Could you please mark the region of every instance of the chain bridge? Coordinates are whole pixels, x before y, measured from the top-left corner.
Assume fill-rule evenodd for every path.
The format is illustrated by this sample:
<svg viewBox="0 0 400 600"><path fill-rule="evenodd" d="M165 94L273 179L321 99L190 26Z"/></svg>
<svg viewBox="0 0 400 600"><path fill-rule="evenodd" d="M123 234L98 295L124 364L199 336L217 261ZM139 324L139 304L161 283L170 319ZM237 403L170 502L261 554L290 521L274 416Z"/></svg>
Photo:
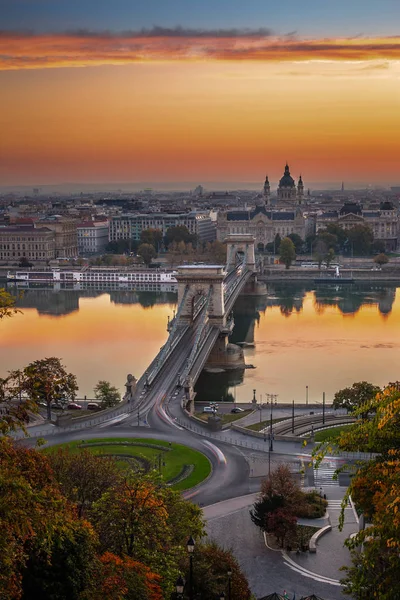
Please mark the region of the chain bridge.
<svg viewBox="0 0 400 600"><path fill-rule="evenodd" d="M199 264L179 266L176 277L178 281L178 307L174 318L168 325L169 337L138 383L137 392L142 397L151 395L151 389L160 389L163 380L174 378L175 385L185 387L188 404L192 409L194 395L193 388L207 360L211 361L215 365L229 361L228 337L233 329L232 309L237 298L248 281L255 276L256 269L254 247L254 238L250 235L231 235L225 241L227 248L227 266Z"/></svg>

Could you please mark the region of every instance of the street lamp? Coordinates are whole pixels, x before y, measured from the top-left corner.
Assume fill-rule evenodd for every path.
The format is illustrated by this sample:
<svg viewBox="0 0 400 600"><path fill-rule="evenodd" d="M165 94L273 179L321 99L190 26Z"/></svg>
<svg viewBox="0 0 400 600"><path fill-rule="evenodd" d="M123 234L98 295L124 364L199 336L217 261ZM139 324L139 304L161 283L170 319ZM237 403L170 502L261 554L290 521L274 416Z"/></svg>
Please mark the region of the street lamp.
<svg viewBox="0 0 400 600"><path fill-rule="evenodd" d="M309 387L310 386L306 385L306 406L308 406L308 395Z"/></svg>
<svg viewBox="0 0 400 600"><path fill-rule="evenodd" d="M232 571L230 568L227 573L228 577L228 600L231 600L231 585Z"/></svg>
<svg viewBox="0 0 400 600"><path fill-rule="evenodd" d="M176 588L177 598L179 599L183 599L183 595L184 587L185 583L183 578L180 574L176 582Z"/></svg>
<svg viewBox="0 0 400 600"><path fill-rule="evenodd" d="M190 570L189 591L189 599L192 600L194 599L193 590L193 555L195 547L195 542L192 536L191 535L189 539L187 542L187 551L189 555L190 565Z"/></svg>

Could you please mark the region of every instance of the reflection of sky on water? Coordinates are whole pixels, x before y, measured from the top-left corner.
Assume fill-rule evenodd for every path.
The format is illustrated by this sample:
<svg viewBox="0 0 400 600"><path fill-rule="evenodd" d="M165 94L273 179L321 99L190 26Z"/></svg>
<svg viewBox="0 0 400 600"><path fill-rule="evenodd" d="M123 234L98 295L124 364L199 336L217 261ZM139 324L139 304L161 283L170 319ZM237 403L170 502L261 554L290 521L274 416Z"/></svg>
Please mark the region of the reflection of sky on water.
<svg viewBox="0 0 400 600"><path fill-rule="evenodd" d="M329 401L336 390L359 380L368 380L379 385L399 379L400 349L400 303L396 288L383 286L307 286L300 284L276 284L268 286L268 295L259 297L240 297L234 309L235 327L231 341L253 343L255 347L245 347L246 362L258 368L234 373L203 375L197 384L198 398L219 400L228 393L235 395L238 401L250 401L256 388L258 401L261 393L277 393L278 401L305 401L305 386L309 385L309 401L320 401L324 390ZM138 293L124 290L104 291L79 291L27 290L21 304L23 314L1 323L0 352L2 360L0 377L10 369L21 367L38 358L57 355L77 377L81 394L92 395L93 386L103 377L122 389L128 372L137 376L142 373L165 341L167 317L172 315L176 299L174 294Z"/></svg>

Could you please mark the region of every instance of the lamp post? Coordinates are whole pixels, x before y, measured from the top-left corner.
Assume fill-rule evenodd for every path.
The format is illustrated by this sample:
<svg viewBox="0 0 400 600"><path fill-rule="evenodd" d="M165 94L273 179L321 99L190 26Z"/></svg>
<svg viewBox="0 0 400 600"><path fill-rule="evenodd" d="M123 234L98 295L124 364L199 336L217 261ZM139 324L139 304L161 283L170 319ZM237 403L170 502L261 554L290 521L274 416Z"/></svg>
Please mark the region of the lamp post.
<svg viewBox="0 0 400 600"><path fill-rule="evenodd" d="M310 386L306 385L306 406L308 406L308 395L309 387Z"/></svg>
<svg viewBox="0 0 400 600"><path fill-rule="evenodd" d="M185 583L183 578L180 574L175 585L176 589L176 593L177 597L178 600L183 600L183 595L184 587Z"/></svg>
<svg viewBox="0 0 400 600"><path fill-rule="evenodd" d="M228 577L228 600L231 600L231 586L232 570L229 569L227 573Z"/></svg>
<svg viewBox="0 0 400 600"><path fill-rule="evenodd" d="M190 569L189 590L189 598L190 600L194 600L193 587L193 555L195 546L195 542L192 536L191 535L189 539L187 542L187 550L189 555L190 565Z"/></svg>

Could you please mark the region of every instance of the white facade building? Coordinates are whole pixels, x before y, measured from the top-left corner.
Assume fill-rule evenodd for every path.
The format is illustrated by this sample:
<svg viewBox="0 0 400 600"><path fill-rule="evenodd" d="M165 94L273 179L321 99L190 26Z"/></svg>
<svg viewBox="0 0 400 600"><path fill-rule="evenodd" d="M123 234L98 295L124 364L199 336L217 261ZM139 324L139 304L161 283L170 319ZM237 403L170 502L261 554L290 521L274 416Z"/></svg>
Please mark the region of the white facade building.
<svg viewBox="0 0 400 600"><path fill-rule="evenodd" d="M79 255L96 254L104 252L106 245L108 244L109 230L108 222L103 222L90 221L79 224L77 227L78 245Z"/></svg>

